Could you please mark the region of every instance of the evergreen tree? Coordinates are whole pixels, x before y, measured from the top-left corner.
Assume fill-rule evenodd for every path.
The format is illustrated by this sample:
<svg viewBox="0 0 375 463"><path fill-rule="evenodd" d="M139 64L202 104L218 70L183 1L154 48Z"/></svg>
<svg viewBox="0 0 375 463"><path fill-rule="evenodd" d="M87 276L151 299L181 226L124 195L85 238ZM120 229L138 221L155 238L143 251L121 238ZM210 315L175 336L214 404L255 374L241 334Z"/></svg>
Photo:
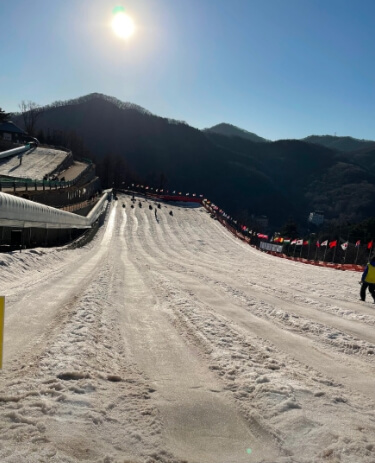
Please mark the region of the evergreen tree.
<svg viewBox="0 0 375 463"><path fill-rule="evenodd" d="M8 120L10 116L10 114L9 113L5 113L5 112L0 106L0 123Z"/></svg>

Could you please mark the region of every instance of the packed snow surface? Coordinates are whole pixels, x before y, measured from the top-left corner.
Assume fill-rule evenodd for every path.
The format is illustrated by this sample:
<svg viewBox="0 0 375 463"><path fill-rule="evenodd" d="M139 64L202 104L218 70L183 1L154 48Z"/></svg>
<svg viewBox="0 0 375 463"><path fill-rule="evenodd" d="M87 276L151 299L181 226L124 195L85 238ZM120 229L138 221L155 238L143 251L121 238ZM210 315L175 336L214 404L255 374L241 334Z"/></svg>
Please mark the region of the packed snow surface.
<svg viewBox="0 0 375 463"><path fill-rule="evenodd" d="M0 293L6 296L6 307L3 369L0 374L0 461L10 463L62 462L141 463L163 462L215 463L290 462L369 463L375 461L374 361L375 351L375 307L371 301L359 302L359 274L311 266L267 255L236 239L201 207L193 208L163 204L156 210L154 202L138 199L132 209L130 197L121 197L109 205L106 221L90 244L78 249L37 249L0 255Z"/></svg>
<svg viewBox="0 0 375 463"><path fill-rule="evenodd" d="M70 153L64 151L48 148L37 147L11 157L0 160L0 175L21 178L27 178L35 180L42 180L45 175L48 175L60 166Z"/></svg>

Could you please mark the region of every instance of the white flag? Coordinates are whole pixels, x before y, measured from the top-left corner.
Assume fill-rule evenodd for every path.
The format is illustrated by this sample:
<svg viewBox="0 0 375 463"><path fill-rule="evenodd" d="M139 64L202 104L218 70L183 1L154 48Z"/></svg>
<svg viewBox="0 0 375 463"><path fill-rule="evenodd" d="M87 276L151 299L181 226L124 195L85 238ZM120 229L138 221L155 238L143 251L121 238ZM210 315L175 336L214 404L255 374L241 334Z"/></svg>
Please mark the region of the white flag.
<svg viewBox="0 0 375 463"><path fill-rule="evenodd" d="M297 240L296 245L303 245L303 240Z"/></svg>
<svg viewBox="0 0 375 463"><path fill-rule="evenodd" d="M341 246L343 250L346 250L348 246L348 242L346 242L341 245Z"/></svg>
<svg viewBox="0 0 375 463"><path fill-rule="evenodd" d="M322 241L321 246L327 246L328 244L328 240L327 240L323 242Z"/></svg>

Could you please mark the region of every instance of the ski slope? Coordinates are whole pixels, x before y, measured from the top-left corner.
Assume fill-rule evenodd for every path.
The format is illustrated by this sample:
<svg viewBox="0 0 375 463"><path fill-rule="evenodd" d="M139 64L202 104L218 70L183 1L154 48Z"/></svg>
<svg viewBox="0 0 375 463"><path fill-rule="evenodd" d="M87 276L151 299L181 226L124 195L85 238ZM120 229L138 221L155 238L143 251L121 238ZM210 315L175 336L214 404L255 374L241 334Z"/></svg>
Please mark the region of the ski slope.
<svg viewBox="0 0 375 463"><path fill-rule="evenodd" d="M121 197L110 204L105 224L91 243L80 249L38 249L0 255L0 293L6 296L6 309L3 369L0 374L0 462L20 462L183 463L320 462L369 463L375 461L374 363L375 347L375 305L359 301L359 274L311 266L276 258L260 252L236 239L203 209L162 204L155 218L155 203L138 199L132 210L130 197Z"/></svg>

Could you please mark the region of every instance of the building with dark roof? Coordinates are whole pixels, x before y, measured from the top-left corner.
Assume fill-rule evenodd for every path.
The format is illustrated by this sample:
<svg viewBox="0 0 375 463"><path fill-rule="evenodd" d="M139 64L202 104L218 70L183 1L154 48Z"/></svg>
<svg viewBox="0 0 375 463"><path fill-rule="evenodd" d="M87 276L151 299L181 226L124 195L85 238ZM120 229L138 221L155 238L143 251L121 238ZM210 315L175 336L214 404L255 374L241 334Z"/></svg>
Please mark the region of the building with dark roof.
<svg viewBox="0 0 375 463"><path fill-rule="evenodd" d="M26 134L26 132L19 127L17 125L10 121L3 121L5 122L0 122L0 140L3 140L11 142L22 142L23 138Z"/></svg>

